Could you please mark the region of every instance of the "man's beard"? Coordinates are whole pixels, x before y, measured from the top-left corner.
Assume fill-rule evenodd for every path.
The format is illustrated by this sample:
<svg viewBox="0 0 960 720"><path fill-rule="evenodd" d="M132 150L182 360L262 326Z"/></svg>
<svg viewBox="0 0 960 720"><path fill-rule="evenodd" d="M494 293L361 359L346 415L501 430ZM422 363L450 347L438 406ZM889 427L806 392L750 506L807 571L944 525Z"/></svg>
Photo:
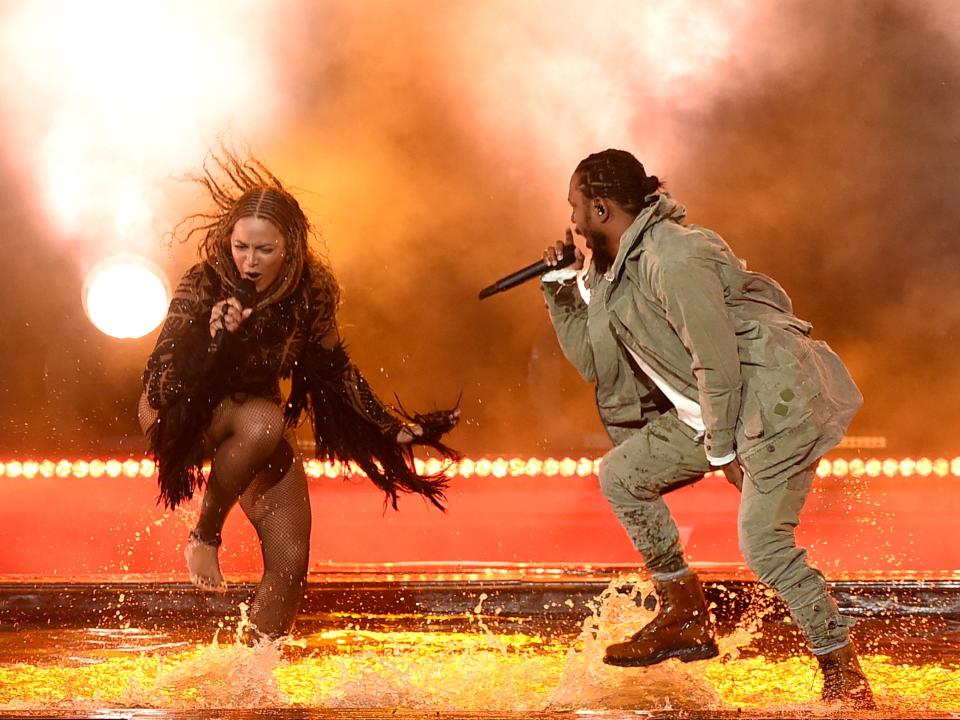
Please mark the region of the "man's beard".
<svg viewBox="0 0 960 720"><path fill-rule="evenodd" d="M592 250L592 262L599 273L605 274L613 264L614 258L609 252L606 239L602 234L591 231L587 231L585 235L588 247Z"/></svg>

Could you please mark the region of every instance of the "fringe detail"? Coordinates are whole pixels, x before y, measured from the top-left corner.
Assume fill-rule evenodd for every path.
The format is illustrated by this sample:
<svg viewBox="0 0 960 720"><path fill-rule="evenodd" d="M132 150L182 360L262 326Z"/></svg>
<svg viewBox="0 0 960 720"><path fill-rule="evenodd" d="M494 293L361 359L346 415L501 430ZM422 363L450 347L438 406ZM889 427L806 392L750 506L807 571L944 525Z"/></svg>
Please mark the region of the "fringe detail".
<svg viewBox="0 0 960 720"><path fill-rule="evenodd" d="M211 379L224 374L217 372L223 366L231 343L228 336L216 357L209 357L203 336L181 340L175 359L183 386L183 392L175 401L160 410L157 421L147 431L150 452L157 464L159 490L158 503L162 502L170 510L181 503L190 500L195 492L203 487L205 480L202 470L204 455L204 434L212 419L214 408L226 391L217 387Z"/></svg>
<svg viewBox="0 0 960 720"><path fill-rule="evenodd" d="M203 433L213 413L198 413L200 403L194 403L190 397L182 397L176 403L161 411L157 420L147 433L151 453L157 462L159 491L158 503L162 502L169 509L173 509L182 502L190 500L196 490L201 489L205 481L202 471L203 455Z"/></svg>
<svg viewBox="0 0 960 720"><path fill-rule="evenodd" d="M341 344L333 350L321 353L304 353L294 373L293 384L286 410L287 423L296 426L303 411L307 410L313 426L317 458L356 463L386 495L385 499L396 511L399 492L419 494L443 512L448 480L444 474L420 475L415 470L412 446L397 444L395 435L386 434L351 403L343 384L344 375L350 361ZM440 442L440 433L435 432L428 438L417 438L418 444L429 444L450 459L458 454ZM398 421L396 433L404 426Z"/></svg>
<svg viewBox="0 0 960 720"><path fill-rule="evenodd" d="M397 397L397 404L396 411L409 423L418 425L423 429L423 433L412 440L409 445L422 445L432 447L444 457L449 460L456 461L461 458L461 454L443 443L442 436L454 428L457 423L455 412L459 407L459 399L454 409L432 411L424 414L407 412Z"/></svg>

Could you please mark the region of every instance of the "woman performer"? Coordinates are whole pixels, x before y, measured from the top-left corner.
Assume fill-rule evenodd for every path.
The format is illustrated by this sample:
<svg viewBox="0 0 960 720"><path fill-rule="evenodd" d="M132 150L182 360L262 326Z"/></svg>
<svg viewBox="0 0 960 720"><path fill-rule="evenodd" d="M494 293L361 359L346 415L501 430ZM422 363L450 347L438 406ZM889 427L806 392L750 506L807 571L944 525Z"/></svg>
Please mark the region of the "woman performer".
<svg viewBox="0 0 960 720"><path fill-rule="evenodd" d="M205 485L199 519L184 549L191 582L202 589L223 592L226 588L217 557L225 518L237 501L258 533L265 569L253 600L250 618L256 637L276 638L290 632L306 585L311 517L306 477L292 433L304 409L311 415L318 458L355 462L384 493L395 510L399 492L419 493L442 511L446 481L442 475L420 476L414 468L412 444L430 445L448 457L455 455L440 439L459 422L459 409L411 415L385 407L349 358L336 325L339 287L328 265L308 245L312 229L298 202L266 167L255 159L241 160L225 149L192 178L207 191L215 209L189 216L186 241L199 232L199 262L186 273L176 291L155 348L147 363L138 415L158 464L161 501L171 510ZM279 379L292 378L290 396L282 400ZM210 476L205 480L200 468L206 456L213 458Z"/></svg>

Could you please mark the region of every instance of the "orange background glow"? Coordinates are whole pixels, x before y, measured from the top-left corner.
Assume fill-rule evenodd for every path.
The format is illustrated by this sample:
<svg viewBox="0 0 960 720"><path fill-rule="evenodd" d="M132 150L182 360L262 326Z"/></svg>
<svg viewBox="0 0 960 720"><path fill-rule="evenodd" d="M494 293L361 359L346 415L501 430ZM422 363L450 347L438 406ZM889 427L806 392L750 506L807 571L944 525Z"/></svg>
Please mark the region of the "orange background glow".
<svg viewBox="0 0 960 720"><path fill-rule="evenodd" d="M536 0L309 2L69 2L23 0L0 8L0 210L3 243L0 336L18 353L0 353L0 448L14 452L143 452L134 411L141 369L155 337L119 343L100 336L81 313L80 286L92 266L114 253L139 253L156 260L173 284L194 259L194 247L164 240L183 214L204 208L194 188L179 181L220 138L248 145L296 191L319 231L345 294L340 321L355 360L381 395L425 409L461 400L465 419L453 440L466 452L533 455L602 451L606 445L589 390L560 356L535 283L478 303L478 288L535 259L567 226L566 183L578 160L606 146L631 149L690 211L690 221L717 229L749 264L785 285L798 311L849 364L868 401L850 432L888 438L893 453L955 455L960 380L954 355L960 322L957 185L960 60L960 9L950 1L830 2L826 0L639 3Z"/></svg>

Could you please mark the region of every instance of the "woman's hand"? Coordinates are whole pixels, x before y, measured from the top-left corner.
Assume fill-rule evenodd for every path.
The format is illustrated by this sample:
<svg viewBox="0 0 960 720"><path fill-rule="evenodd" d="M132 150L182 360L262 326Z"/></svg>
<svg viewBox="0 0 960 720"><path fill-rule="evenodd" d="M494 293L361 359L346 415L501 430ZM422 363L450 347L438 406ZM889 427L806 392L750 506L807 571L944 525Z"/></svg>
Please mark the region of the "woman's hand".
<svg viewBox="0 0 960 720"><path fill-rule="evenodd" d="M581 270L584 264L585 257L579 248L575 246L572 231L567 227L565 234L565 241L559 241L552 246L547 247L544 251L542 257L545 263L550 266L555 266L563 255L567 246L574 246L574 264L567 266L575 270Z"/></svg>
<svg viewBox="0 0 960 720"><path fill-rule="evenodd" d="M422 416L430 427L429 434L437 439L444 433L450 430L458 423L460 416L460 408L449 411L438 411ZM397 444L408 444L422 438L426 431L420 423L411 423L403 427L398 433L396 438Z"/></svg>
<svg viewBox="0 0 960 720"><path fill-rule="evenodd" d="M231 333L235 332L239 327L252 313L252 308L243 309L239 301L235 298L231 297L214 305L211 311L209 330L211 338L215 337L218 331L222 329Z"/></svg>
<svg viewBox="0 0 960 720"><path fill-rule="evenodd" d="M411 425L406 425L397 433L396 442L399 444L408 444L423 435L423 428L418 424L409 424Z"/></svg>

